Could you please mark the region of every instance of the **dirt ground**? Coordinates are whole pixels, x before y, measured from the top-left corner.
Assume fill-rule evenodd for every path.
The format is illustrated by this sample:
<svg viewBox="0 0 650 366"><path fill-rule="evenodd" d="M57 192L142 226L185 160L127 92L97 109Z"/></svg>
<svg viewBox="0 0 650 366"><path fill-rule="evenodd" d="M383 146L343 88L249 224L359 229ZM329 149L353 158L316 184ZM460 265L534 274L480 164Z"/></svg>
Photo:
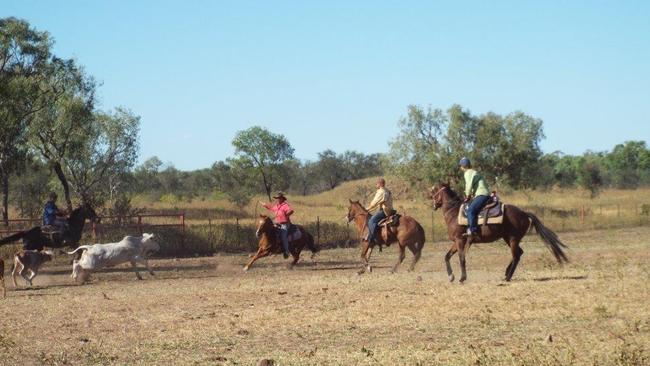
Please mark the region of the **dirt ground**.
<svg viewBox="0 0 650 366"><path fill-rule="evenodd" d="M445 243L426 243L422 260L412 273L407 272L410 254L397 275L387 273L397 256L394 246L373 254L374 273L358 276L358 249L325 250L313 264L303 252L303 263L290 272L281 256L261 259L246 274L241 269L248 255L224 255L205 258L152 260L155 278L143 271L144 281L137 281L131 269L122 266L95 274L91 283L81 286L73 283L66 257L47 264L30 289L13 289L7 268L5 279L8 289L7 299L0 299L0 364L12 365L117 364L174 364L255 365L262 359L272 359L276 365L550 365L567 364L590 365L631 365L650 364L650 318L649 293L650 227L565 234L560 236L569 246L570 264L560 267L535 235L527 237L523 246L525 253L512 283L501 281L510 258L509 251L502 243L474 246L468 256L468 283L448 283L443 261ZM452 260L458 278L458 258Z"/></svg>

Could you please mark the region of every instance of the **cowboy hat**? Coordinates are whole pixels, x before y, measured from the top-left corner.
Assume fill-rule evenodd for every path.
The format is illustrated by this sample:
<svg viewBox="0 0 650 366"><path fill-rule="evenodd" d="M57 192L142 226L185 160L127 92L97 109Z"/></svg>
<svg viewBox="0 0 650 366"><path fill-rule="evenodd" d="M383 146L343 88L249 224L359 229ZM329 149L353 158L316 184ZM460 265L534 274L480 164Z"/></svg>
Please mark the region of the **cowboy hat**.
<svg viewBox="0 0 650 366"><path fill-rule="evenodd" d="M283 192L282 191L278 191L275 196L272 197L275 199L283 198L287 199L286 198Z"/></svg>

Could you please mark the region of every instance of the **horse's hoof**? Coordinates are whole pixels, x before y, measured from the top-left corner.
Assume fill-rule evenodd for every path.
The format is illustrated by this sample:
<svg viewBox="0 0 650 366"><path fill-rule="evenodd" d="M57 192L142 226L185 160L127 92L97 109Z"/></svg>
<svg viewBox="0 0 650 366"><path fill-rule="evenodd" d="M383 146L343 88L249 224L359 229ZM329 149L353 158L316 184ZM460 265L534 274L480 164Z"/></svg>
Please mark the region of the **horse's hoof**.
<svg viewBox="0 0 650 366"><path fill-rule="evenodd" d="M456 277L452 274L448 276L449 282L452 283L454 282L455 278Z"/></svg>
<svg viewBox="0 0 650 366"><path fill-rule="evenodd" d="M243 269L244 272L246 272L250 269L249 268L248 266L244 266Z"/></svg>
<svg viewBox="0 0 650 366"><path fill-rule="evenodd" d="M468 278L464 277L461 277L459 281L462 285L466 280Z"/></svg>
<svg viewBox="0 0 650 366"><path fill-rule="evenodd" d="M369 264L367 267L367 271L370 273L372 273L372 268Z"/></svg>

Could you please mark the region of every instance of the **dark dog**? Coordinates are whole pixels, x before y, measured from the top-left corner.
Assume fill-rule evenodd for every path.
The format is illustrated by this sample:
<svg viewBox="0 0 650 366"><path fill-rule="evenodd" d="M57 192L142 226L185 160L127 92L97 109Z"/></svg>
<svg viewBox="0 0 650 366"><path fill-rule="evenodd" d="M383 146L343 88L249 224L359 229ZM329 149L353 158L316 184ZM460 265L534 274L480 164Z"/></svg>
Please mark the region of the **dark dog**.
<svg viewBox="0 0 650 366"><path fill-rule="evenodd" d="M12 278L14 287L17 287L16 278L17 272L28 282L29 286L32 286L32 281L36 275L41 265L46 262L52 260L54 254L50 251L42 251L44 252L29 250L23 250L14 255L14 267L12 273ZM27 276L28 269L31 273L31 276Z"/></svg>

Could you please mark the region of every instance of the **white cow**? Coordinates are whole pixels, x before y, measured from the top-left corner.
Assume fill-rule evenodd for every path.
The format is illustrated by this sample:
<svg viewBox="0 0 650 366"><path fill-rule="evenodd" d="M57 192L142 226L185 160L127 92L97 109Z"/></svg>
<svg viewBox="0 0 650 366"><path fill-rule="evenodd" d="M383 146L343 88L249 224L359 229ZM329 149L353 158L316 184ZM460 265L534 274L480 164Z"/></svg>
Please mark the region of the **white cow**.
<svg viewBox="0 0 650 366"><path fill-rule="evenodd" d="M121 241L116 243L85 245L80 246L76 249L68 254L73 254L80 250L84 250L79 260L74 260L72 268L72 277L75 281L79 280L83 283L87 280L92 272L107 267L109 267L128 262L130 262L138 279L142 280L137 268L136 262L140 262L144 264L151 275L155 275L147 262L147 256L152 253L160 249L159 244L153 240L154 235L146 233L140 237L126 236Z"/></svg>

